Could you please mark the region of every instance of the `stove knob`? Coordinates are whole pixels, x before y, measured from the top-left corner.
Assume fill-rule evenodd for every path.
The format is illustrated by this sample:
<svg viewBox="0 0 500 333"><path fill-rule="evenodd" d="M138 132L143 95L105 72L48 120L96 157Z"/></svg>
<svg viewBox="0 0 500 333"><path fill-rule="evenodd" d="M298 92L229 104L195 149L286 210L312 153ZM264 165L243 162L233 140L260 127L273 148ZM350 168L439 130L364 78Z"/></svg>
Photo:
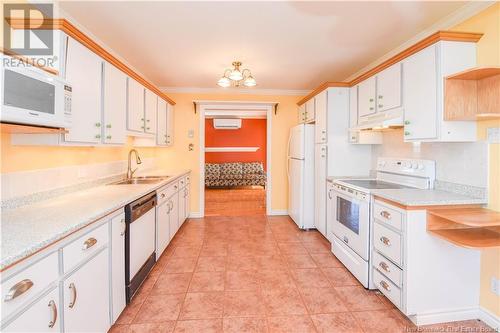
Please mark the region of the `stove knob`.
<svg viewBox="0 0 500 333"><path fill-rule="evenodd" d="M416 163L412 165L413 170L414 169L417 169L418 167L418 163L417 165Z"/></svg>
<svg viewBox="0 0 500 333"><path fill-rule="evenodd" d="M424 169L424 165L422 164L418 164L418 169L423 170Z"/></svg>

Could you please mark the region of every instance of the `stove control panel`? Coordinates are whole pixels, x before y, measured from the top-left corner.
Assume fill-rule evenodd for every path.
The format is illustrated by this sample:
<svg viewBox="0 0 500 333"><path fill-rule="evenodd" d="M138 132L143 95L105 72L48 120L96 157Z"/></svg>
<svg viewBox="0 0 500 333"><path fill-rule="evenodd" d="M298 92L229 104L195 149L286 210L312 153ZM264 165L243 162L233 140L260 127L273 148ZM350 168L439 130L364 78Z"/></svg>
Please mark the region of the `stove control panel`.
<svg viewBox="0 0 500 333"><path fill-rule="evenodd" d="M410 159L396 158L390 158L380 157L377 161L377 171L384 172L428 178L435 179L435 161L429 160Z"/></svg>
<svg viewBox="0 0 500 333"><path fill-rule="evenodd" d="M333 185L335 189L337 192L345 194L351 197L357 198L359 200L365 201L369 201L370 197L369 193L362 192L352 188L339 184L334 183Z"/></svg>

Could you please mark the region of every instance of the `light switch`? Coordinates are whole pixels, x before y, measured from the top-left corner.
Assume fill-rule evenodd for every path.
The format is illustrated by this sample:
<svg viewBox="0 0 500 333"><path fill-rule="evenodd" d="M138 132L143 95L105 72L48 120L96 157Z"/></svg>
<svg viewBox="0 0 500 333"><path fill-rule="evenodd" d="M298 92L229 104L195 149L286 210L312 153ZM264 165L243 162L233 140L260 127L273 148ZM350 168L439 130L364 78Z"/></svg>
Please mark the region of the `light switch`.
<svg viewBox="0 0 500 333"><path fill-rule="evenodd" d="M191 129L189 130L188 131L188 138L193 138L194 136L194 131L195 130Z"/></svg>
<svg viewBox="0 0 500 333"><path fill-rule="evenodd" d="M487 141L490 143L500 143L500 128L496 127L497 128L488 128L487 131Z"/></svg>

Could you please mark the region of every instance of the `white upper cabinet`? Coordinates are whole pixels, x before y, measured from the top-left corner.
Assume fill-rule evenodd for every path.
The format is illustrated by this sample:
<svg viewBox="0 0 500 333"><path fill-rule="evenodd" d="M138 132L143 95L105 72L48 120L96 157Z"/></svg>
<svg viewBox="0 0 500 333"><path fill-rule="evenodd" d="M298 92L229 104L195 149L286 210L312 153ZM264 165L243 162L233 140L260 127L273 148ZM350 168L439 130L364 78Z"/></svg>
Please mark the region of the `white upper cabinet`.
<svg viewBox="0 0 500 333"><path fill-rule="evenodd" d="M402 87L401 63L398 63L390 67L377 74L376 78L377 82L376 87L377 93L376 99L377 103L376 107L378 112L380 112L396 108L401 107L402 100L401 95L402 97L401 85Z"/></svg>
<svg viewBox="0 0 500 333"><path fill-rule="evenodd" d="M127 129L131 131L144 132L144 94L145 88L139 83L132 78L128 78L128 91L127 98L128 96L127 111Z"/></svg>
<svg viewBox="0 0 500 333"><path fill-rule="evenodd" d="M108 63L104 63L103 80L103 143L110 144L124 144L126 140L126 122L127 100L127 77L124 73Z"/></svg>
<svg viewBox="0 0 500 333"><path fill-rule="evenodd" d="M298 123L304 123L306 119L305 103L301 105L300 104L298 111Z"/></svg>
<svg viewBox="0 0 500 333"><path fill-rule="evenodd" d="M174 141L174 106L168 103L167 104L167 133L166 131L167 137L167 146L169 146L173 145Z"/></svg>
<svg viewBox="0 0 500 333"><path fill-rule="evenodd" d="M305 105L305 121L306 123L313 122L315 119L315 98L312 98L306 102Z"/></svg>
<svg viewBox="0 0 500 333"><path fill-rule="evenodd" d="M349 126L350 128L355 127L358 123L358 86L354 86L349 89Z"/></svg>
<svg viewBox="0 0 500 333"><path fill-rule="evenodd" d="M404 61L404 93L405 99L404 124L404 133L405 139L428 139L437 137L437 68L436 47L433 45L417 53Z"/></svg>
<svg viewBox="0 0 500 333"><path fill-rule="evenodd" d="M370 77L370 78L362 82L358 86L358 112L359 118L374 114L376 113L376 104L375 100L376 90L376 77Z"/></svg>
<svg viewBox="0 0 500 333"><path fill-rule="evenodd" d="M157 95L148 89L146 89L145 92L145 130L146 133L152 133L152 134L156 133L157 111L158 103L158 99Z"/></svg>
<svg viewBox="0 0 500 333"><path fill-rule="evenodd" d="M72 125L65 137L65 142L88 143L99 143L101 140L101 92L102 67L102 61L100 57L72 38L68 38L67 53L67 60L65 72L67 81L72 85Z"/></svg>
<svg viewBox="0 0 500 333"><path fill-rule="evenodd" d="M161 98L158 98L157 121L157 145L167 145L167 105L166 101Z"/></svg>
<svg viewBox="0 0 500 333"><path fill-rule="evenodd" d="M463 42L441 41L422 50L403 61L403 90L404 112L404 141L433 141L452 142L477 141L475 121L445 121L443 116L444 102L444 92L443 81L446 76L474 67L476 63L476 43Z"/></svg>
<svg viewBox="0 0 500 333"><path fill-rule="evenodd" d="M324 91L315 96L315 143L327 143L327 131L328 105L327 101L328 97L328 90L324 90Z"/></svg>

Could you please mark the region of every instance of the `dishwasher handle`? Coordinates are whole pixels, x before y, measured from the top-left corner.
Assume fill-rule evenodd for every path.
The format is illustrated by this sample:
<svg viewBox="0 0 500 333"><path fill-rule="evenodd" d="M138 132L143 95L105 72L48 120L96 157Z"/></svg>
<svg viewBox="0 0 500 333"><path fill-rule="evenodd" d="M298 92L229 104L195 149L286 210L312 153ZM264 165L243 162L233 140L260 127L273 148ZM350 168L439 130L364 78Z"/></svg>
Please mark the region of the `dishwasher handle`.
<svg viewBox="0 0 500 333"><path fill-rule="evenodd" d="M155 191L149 194L138 199L131 203L126 206L126 222L130 224L131 223L138 219L142 216L146 214L149 210L154 209L157 204L157 196Z"/></svg>

